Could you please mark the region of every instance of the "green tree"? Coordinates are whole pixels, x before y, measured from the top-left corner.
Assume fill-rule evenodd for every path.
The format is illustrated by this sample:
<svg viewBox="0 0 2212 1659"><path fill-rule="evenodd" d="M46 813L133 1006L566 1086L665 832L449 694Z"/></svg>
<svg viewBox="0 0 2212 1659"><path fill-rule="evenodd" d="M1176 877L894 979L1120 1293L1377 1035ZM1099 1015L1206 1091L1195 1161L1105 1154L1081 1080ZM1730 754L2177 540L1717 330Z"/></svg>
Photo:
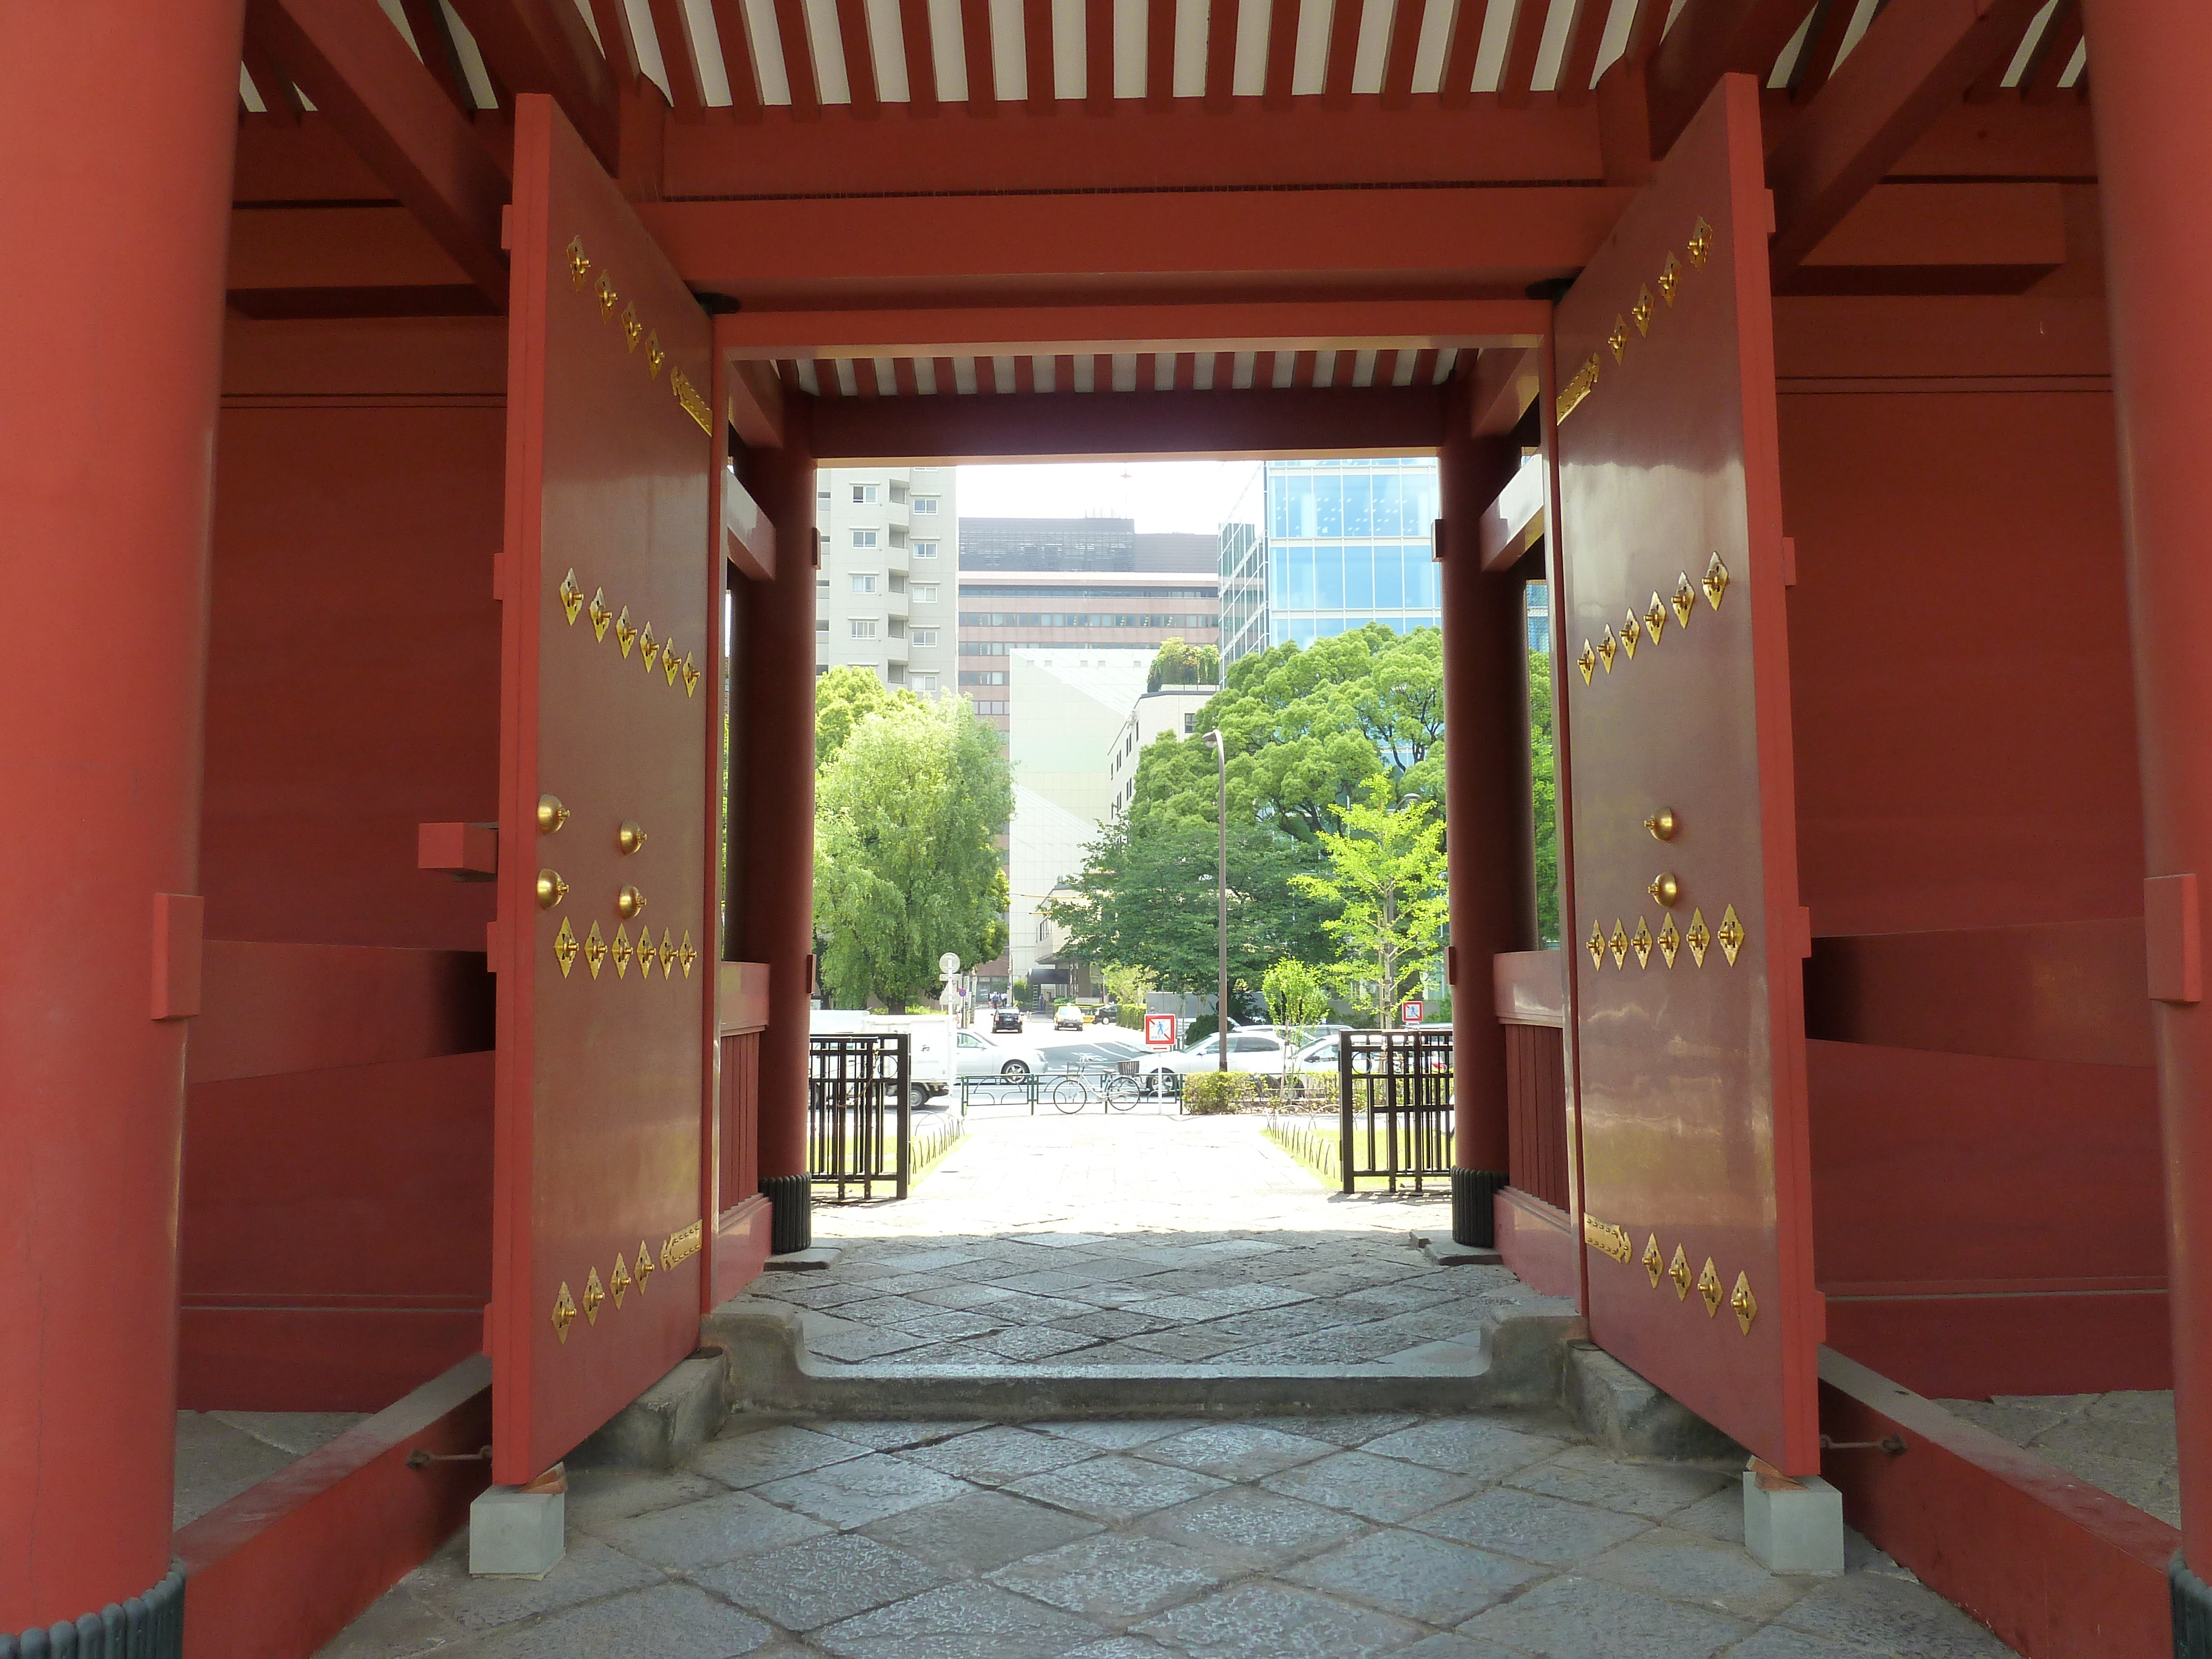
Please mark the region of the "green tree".
<svg viewBox="0 0 2212 1659"><path fill-rule="evenodd" d="M1293 876L1293 887L1338 908L1339 915L1323 925L1340 946L1337 976L1348 991L1370 990L1378 1024L1392 1024L1401 998L1419 983L1421 973L1438 955L1438 939L1447 917L1443 827L1431 800L1412 799L1394 805L1388 780L1377 775L1364 789L1364 799L1337 810L1343 830L1319 837L1328 856L1329 874Z"/></svg>
<svg viewBox="0 0 2212 1659"><path fill-rule="evenodd" d="M815 930L822 939L822 978L837 1002L861 1006L873 997L895 1008L935 993L938 957L951 950L969 962L989 960L1005 948L1007 884L992 837L1012 811L1012 780L996 732L978 720L964 697L927 702L903 693L889 695L854 720L817 774Z"/></svg>
<svg viewBox="0 0 2212 1659"><path fill-rule="evenodd" d="M861 720L871 714L903 703L919 706L921 700L909 691L887 687L872 669L848 664L832 668L816 681L817 772L836 753Z"/></svg>
<svg viewBox="0 0 2212 1659"><path fill-rule="evenodd" d="M1217 645L1194 646L1178 635L1162 642L1147 675L1147 692L1158 692L1166 685L1217 685L1219 682L1219 652Z"/></svg>
<svg viewBox="0 0 2212 1659"><path fill-rule="evenodd" d="M1261 988L1271 1022L1279 1026L1302 1026L1316 1024L1327 1018L1330 1007L1326 981L1322 972L1308 963L1291 957L1283 957L1270 966L1262 975Z"/></svg>
<svg viewBox="0 0 2212 1659"><path fill-rule="evenodd" d="M1547 949L1559 944L1558 825L1551 665L1548 651L1531 651L1528 655L1529 720L1531 734L1531 769L1535 892L1539 939Z"/></svg>

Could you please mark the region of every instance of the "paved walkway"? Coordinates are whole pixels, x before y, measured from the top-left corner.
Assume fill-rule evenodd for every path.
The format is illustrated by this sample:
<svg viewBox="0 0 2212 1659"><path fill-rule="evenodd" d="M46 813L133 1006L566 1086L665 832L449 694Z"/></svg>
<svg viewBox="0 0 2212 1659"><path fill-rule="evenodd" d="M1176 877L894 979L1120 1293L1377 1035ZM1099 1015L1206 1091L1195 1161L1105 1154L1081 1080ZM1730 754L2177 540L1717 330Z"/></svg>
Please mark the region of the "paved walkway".
<svg viewBox="0 0 2212 1659"><path fill-rule="evenodd" d="M2180 1524L2179 1454L2172 1392L2166 1390L2071 1395L2001 1396L1990 1401L1947 1400L1939 1402L1947 1409L2034 1452L2063 1470L2178 1528Z"/></svg>
<svg viewBox="0 0 2212 1659"><path fill-rule="evenodd" d="M1532 1292L1503 1267L1438 1267L1415 1241L1449 1234L1449 1197L1334 1193L1263 1136L1258 1116L1107 1115L978 1116L969 1136L907 1200L817 1206L815 1240L843 1247L826 1273L767 1274L755 1294L809 1310L808 1346L824 1362L927 1366L1243 1364L1346 1365L1473 1361L1481 1329L1507 1311L1572 1311Z"/></svg>
<svg viewBox="0 0 2212 1659"><path fill-rule="evenodd" d="M470 1581L463 1540L447 1546L324 1651L326 1659L2002 1659L2008 1650L1932 1591L1855 1538L1850 1571L1838 1579L1775 1577L1743 1551L1739 1485L1721 1473L1616 1464L1551 1417L1277 1419L1263 1423L1104 1421L1013 1425L739 1419L677 1474L579 1473L570 1493L568 1556L543 1581Z"/></svg>

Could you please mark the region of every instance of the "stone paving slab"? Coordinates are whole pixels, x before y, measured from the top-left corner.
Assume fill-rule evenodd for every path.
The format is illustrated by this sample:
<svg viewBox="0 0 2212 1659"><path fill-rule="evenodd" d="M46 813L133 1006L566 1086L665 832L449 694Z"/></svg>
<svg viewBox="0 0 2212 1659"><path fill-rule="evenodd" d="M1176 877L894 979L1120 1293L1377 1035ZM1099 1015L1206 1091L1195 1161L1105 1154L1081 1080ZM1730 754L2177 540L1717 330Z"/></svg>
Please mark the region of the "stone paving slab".
<svg viewBox="0 0 2212 1659"><path fill-rule="evenodd" d="M1988 1401L1940 1400L1944 1408L2039 1455L2071 1474L2177 1528L2180 1525L2179 1456L2172 1392L2169 1390L2040 1396L2000 1396Z"/></svg>
<svg viewBox="0 0 2212 1659"><path fill-rule="evenodd" d="M543 1581L471 1580L458 1536L324 1650L325 1659L2000 1659L2008 1650L1956 1608L1854 1535L1845 1575L1828 1579L1769 1574L1742 1550L1740 1486L1713 1475L1613 1464L1554 1413L1425 1418L1398 1414L1196 1422L1124 1419L1002 1424L734 1419L683 1469L665 1474L587 1468L571 1476L568 1554Z"/></svg>

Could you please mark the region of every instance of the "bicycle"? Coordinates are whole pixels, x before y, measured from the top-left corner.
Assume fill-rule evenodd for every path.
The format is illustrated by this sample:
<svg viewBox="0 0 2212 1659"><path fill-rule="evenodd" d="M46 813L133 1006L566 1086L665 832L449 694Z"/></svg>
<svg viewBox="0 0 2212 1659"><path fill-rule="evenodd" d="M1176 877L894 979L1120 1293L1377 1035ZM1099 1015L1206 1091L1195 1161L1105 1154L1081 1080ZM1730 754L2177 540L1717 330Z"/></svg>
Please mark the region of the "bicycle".
<svg viewBox="0 0 2212 1659"><path fill-rule="evenodd" d="M1142 1093L1139 1079L1115 1070L1109 1072L1102 1068L1072 1072L1054 1084L1050 1098L1056 1109L1067 1115L1079 1112L1094 1099L1108 1112L1126 1112L1133 1109Z"/></svg>

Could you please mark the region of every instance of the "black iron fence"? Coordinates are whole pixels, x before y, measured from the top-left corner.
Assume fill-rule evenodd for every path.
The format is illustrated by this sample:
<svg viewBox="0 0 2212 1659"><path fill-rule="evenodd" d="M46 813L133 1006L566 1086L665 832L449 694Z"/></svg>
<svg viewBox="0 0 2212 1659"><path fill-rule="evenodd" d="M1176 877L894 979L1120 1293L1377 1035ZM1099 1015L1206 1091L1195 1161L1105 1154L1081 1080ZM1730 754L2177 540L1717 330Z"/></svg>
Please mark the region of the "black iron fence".
<svg viewBox="0 0 2212 1659"><path fill-rule="evenodd" d="M912 1152L910 1036L902 1033L814 1035L810 1037L808 1122L809 1174L816 1188L835 1188L839 1200L856 1193L863 1198L876 1198L878 1187L889 1185L898 1200L908 1195Z"/></svg>
<svg viewBox="0 0 2212 1659"><path fill-rule="evenodd" d="M1341 1184L1343 1192L1352 1193L1361 1179L1384 1183L1394 1193L1404 1182L1418 1194L1438 1187L1449 1191L1453 1162L1453 1045L1449 1030L1414 1029L1345 1031L1339 1038L1339 1073Z"/></svg>

